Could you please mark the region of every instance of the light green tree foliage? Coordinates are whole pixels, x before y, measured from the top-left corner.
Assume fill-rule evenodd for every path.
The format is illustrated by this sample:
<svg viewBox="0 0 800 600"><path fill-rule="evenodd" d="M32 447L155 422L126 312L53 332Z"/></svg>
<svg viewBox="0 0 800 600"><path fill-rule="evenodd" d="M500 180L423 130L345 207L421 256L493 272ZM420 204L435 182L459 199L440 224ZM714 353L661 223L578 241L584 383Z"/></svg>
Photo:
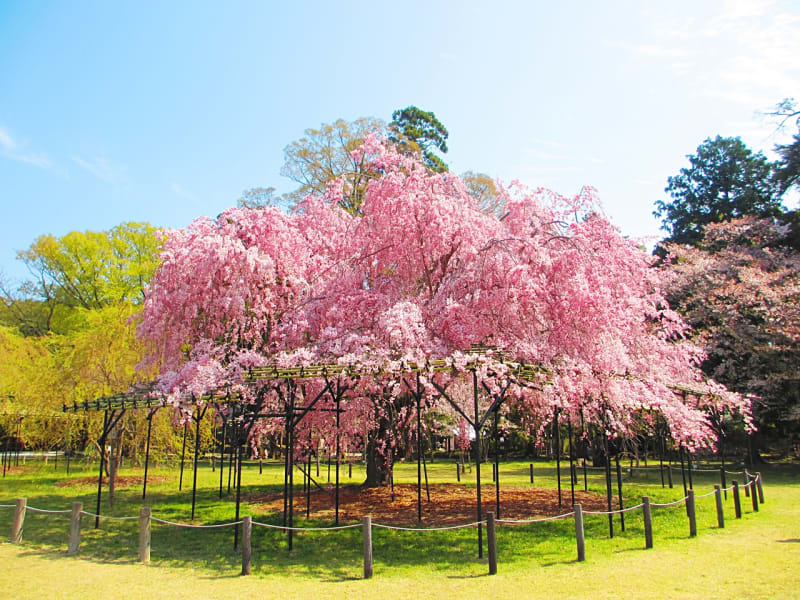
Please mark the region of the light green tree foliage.
<svg viewBox="0 0 800 600"><path fill-rule="evenodd" d="M483 211L502 217L505 211L505 199L498 189L494 179L484 173L479 172L467 171L460 176L466 187L469 194L476 200Z"/></svg>
<svg viewBox="0 0 800 600"><path fill-rule="evenodd" d="M0 313L0 375L0 392L7 401L3 409L9 415L23 415L23 434L27 444L40 448L82 447L98 439L102 418L95 412L68 418L61 412L62 403L80 402L128 390L132 384L147 378L150 374L136 371L144 351L135 334L135 318L144 297L146 286L157 266L161 243L154 227L144 223L124 223L105 232L73 232L60 238L50 235L42 235L18 257L25 262L34 278L13 293L4 286ZM123 424L123 437L133 449L142 447L145 427L141 425L145 415L130 415Z"/></svg>
<svg viewBox="0 0 800 600"><path fill-rule="evenodd" d="M290 205L296 205L308 194L322 195L332 181L340 177L344 177L347 192L342 207L353 213L358 212L366 185L373 174L364 169L365 159L353 158L352 151L359 147L366 135L373 132L386 134L386 125L384 121L369 116L350 122L340 119L331 124L323 124L318 128L305 129L305 136L291 143L284 148L285 163L281 170L281 174L300 184L299 188L285 196Z"/></svg>
<svg viewBox="0 0 800 600"><path fill-rule="evenodd" d="M59 238L49 234L38 237L29 248L18 253L18 258L26 264L32 278L14 292L8 285L0 286L3 296L0 306L0 323L14 326L27 335L43 335L49 333L65 333L80 327L84 314L75 309L95 309L121 302L142 303L145 286L156 269L161 243L155 228L146 223L124 223L106 231L71 232Z"/></svg>

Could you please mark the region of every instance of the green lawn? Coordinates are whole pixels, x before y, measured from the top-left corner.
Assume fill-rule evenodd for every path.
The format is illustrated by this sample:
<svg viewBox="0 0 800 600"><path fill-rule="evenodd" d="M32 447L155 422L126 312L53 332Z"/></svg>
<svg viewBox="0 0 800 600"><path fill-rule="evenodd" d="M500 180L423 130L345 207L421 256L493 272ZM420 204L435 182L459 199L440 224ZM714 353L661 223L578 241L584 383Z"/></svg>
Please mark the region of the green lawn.
<svg viewBox="0 0 800 600"><path fill-rule="evenodd" d="M626 514L626 531L621 533L615 520L615 537L609 540L607 516L586 516L586 563L575 562L574 525L572 519L498 529L499 575L488 577L486 559L478 560L475 529L441 532L399 532L374 529L375 577L361 581L361 531L353 530L299 534L290 553L282 533L254 527L252 577L239 577L240 557L232 548L232 529L181 529L153 523L151 565L137 565L137 521L104 521L100 530L92 529L93 521L85 516L80 557L65 557L68 516L27 513L22 546L0 543L3 565L0 587L15 598L83 598L123 591L126 598L240 598L247 593L278 597L374 597L379 595L495 597L669 597L800 598L797 582L800 571L800 469L788 464L764 469L766 503L754 514L749 498L742 496L743 519L734 519L731 499L725 502L726 528L718 530L713 496L697 500L698 537L690 539L684 506L653 509L655 549L645 551L641 510ZM12 504L15 497L27 497L29 506L52 510L68 509L74 500L83 501L85 510L94 512L94 485L57 487L66 477L61 462L56 472L51 465L30 465L0 482L0 504ZM177 469L155 469L150 472L163 481L148 483L148 502L155 517L189 523L191 507L191 472L187 465L182 493L177 490ZM196 524L227 523L234 519L233 495L218 496L219 474L206 465L199 471ZM666 502L683 497L679 471L674 472L674 489L662 488L658 470L624 476L625 505L636 504L646 494L655 502ZM257 465L247 465L242 480L247 490L274 491L281 489L282 466L270 463L261 475ZM104 498L102 514L135 516L141 504L141 487L118 490L114 509L109 510ZM527 461L500 465L503 485L529 485ZM428 464L431 482L455 482L455 466L450 462ZM555 486L552 464L536 463L536 486ZM715 473L694 473L694 486L699 496L719 481ZM396 482L415 482L417 465L397 466ZM0 531L6 540L14 509L0 508ZM280 524L280 518L243 507L243 514L252 514L257 521ZM482 471L485 498L494 494L489 464ZM602 494L604 481L600 470L590 475L590 488ZM357 465L350 480L345 466L341 474L342 483L359 482L364 474ZM91 464L77 472L74 468L70 478L97 476ZM462 477L463 485L474 485L474 473ZM565 477L564 498L569 503L569 487ZM308 525L327 526L331 522L314 521ZM327 469L323 464L320 478L326 481ZM297 518L296 525L306 525L305 518ZM122 475L140 473L124 468Z"/></svg>

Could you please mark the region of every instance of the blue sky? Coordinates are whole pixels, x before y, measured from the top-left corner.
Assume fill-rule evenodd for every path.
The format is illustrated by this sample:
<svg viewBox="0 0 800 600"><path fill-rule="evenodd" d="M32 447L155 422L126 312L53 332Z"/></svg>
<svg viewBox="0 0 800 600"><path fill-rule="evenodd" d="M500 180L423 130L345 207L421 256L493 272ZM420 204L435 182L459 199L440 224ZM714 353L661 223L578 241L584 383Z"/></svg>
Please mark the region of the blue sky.
<svg viewBox="0 0 800 600"><path fill-rule="evenodd" d="M596 186L608 216L629 236L659 236L659 224L652 214L654 200L663 198L667 177L676 174L705 137L739 135L752 148L769 152L789 135L776 133L772 121L756 114L786 97L800 97L800 4L794 1L546 2L217 2L0 2L0 270L8 282L20 281L27 272L14 256L41 234L107 229L123 221L147 221L157 226L182 227L199 215L215 216L251 187L273 186L284 192L296 186L279 174L285 146L322 122L371 116L390 120L392 111L412 104L434 112L450 131L448 162L452 171L480 170L507 182L513 179L572 195L584 185Z"/></svg>

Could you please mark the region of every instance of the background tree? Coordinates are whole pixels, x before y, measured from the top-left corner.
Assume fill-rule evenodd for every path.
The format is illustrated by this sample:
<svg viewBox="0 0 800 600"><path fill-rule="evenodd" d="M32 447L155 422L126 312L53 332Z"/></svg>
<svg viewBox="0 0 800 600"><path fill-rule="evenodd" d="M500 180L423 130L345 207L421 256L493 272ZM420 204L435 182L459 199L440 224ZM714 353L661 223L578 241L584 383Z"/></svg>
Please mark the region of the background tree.
<svg viewBox="0 0 800 600"><path fill-rule="evenodd" d="M791 224L776 220L748 217L709 225L696 248L674 243L666 246L674 259L666 269L673 276L668 286L668 301L690 322L692 339L703 347L708 356L701 366L708 376L743 394L753 394L760 398L755 407L760 430L770 444L785 444L800 435L800 289L800 251L793 245Z"/></svg>
<svg viewBox="0 0 800 600"><path fill-rule="evenodd" d="M489 175L479 172L468 171L460 175L469 195L476 200L481 209L486 212L502 218L505 208L505 197L500 192L495 182Z"/></svg>
<svg viewBox="0 0 800 600"><path fill-rule="evenodd" d="M436 172L444 172L449 169L444 162L433 150L437 150L446 154L448 150L446 142L448 135L448 131L436 117L433 112L421 110L415 106L410 106L404 109L394 111L389 126L390 134L389 138L392 143L396 144L401 152L419 152L425 165L430 169Z"/></svg>
<svg viewBox="0 0 800 600"><path fill-rule="evenodd" d="M271 206L277 206L282 202L281 198L275 196L276 188L272 187L258 187L245 190L237 202L237 206L241 208L254 209L259 209Z"/></svg>
<svg viewBox="0 0 800 600"><path fill-rule="evenodd" d="M800 112L795 98L786 98L767 114L778 119L778 128L782 130L788 122L793 120L798 129L798 133L794 134L792 141L788 144L776 145L775 150L780 155L775 176L782 192L785 192L800 181Z"/></svg>
<svg viewBox="0 0 800 600"><path fill-rule="evenodd" d="M308 195L321 196L335 179L342 178L346 189L340 205L351 213L357 212L363 199L364 190L368 181L374 175L364 168L366 157L354 158L352 152L362 144L366 135L373 132L386 133L386 125L384 121L371 117L364 117L351 122L340 119L331 124L323 124L317 129L311 128L305 130L305 136L291 143L284 148L284 163L280 174L300 184L298 189L286 195L287 201L292 205L297 205Z"/></svg>
<svg viewBox="0 0 800 600"><path fill-rule="evenodd" d="M681 169L679 174L668 179L668 186L664 189L673 197L671 201L657 200L654 215L663 219L662 228L670 233L666 241L694 245L702 239L704 226L749 215L761 217L774 216L781 213L781 189L774 177L775 165L769 162L760 152L755 154L738 138L725 138L718 136L714 139L708 139L698 147L696 155L689 155L690 167Z"/></svg>
<svg viewBox="0 0 800 600"><path fill-rule="evenodd" d="M49 234L38 237L28 249L18 253L18 259L25 263L32 277L15 290L8 284L1 284L0 322L12 326L29 335L43 335L51 332L65 333L81 326L82 311L75 309L92 310L122 302L141 303L144 299L145 287L157 266L161 242L154 227L146 223L122 223L107 231L71 232L59 238Z"/></svg>

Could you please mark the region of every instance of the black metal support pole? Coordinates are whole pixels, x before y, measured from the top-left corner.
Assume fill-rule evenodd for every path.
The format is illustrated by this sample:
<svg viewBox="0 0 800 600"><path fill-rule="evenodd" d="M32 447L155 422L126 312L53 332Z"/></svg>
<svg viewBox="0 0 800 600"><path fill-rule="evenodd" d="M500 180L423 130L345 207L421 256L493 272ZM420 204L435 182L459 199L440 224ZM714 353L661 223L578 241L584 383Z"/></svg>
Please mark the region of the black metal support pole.
<svg viewBox="0 0 800 600"><path fill-rule="evenodd" d="M573 434L571 418L568 421L569 450L570 479L571 497L571 506L575 506L575 470L573 450Z"/></svg>
<svg viewBox="0 0 800 600"><path fill-rule="evenodd" d="M146 443L146 448L142 495L142 500L146 500L146 491L148 474L150 450L151 433L152 425L152 418L154 415L154 410L148 414L147 418L148 422L148 427Z"/></svg>
<svg viewBox="0 0 800 600"><path fill-rule="evenodd" d="M198 406L195 421L195 441L193 465L193 477L191 517L194 521L196 504L197 478L200 438L200 423L202 415Z"/></svg>
<svg viewBox="0 0 800 600"><path fill-rule="evenodd" d="M480 420L479 411L477 373L473 371L474 420L475 438L476 481L477 495L477 510L478 532L478 557L483 558L483 548L482 543L483 539L482 522L481 478L480 473L481 449L480 431L477 426Z"/></svg>
<svg viewBox="0 0 800 600"><path fill-rule="evenodd" d="M615 456L616 472L617 477L618 497L619 509L620 511L624 510L623 494L622 487L622 480L620 464L619 459L619 453ZM622 511L620 514L620 519L621 531L624 532L625 528L624 514Z"/></svg>
<svg viewBox="0 0 800 600"><path fill-rule="evenodd" d="M663 433L660 437L661 445L661 450L659 460L659 464L661 483L663 489L665 487L664 470L663 462L665 451L665 441Z"/></svg>
<svg viewBox="0 0 800 600"><path fill-rule="evenodd" d="M311 458L309 454L307 461L307 471L305 480L306 482L306 519L310 519L310 509L311 487Z"/></svg>
<svg viewBox="0 0 800 600"><path fill-rule="evenodd" d="M612 491L610 451L607 437L605 440L605 467L607 499L607 509L609 512L613 510L613 495ZM609 526L609 536L613 539L613 514L608 514Z"/></svg>
<svg viewBox="0 0 800 600"><path fill-rule="evenodd" d="M3 476L4 477L6 476L7 468L7 459L8 451L10 443L10 437L6 431L2 456Z"/></svg>
<svg viewBox="0 0 800 600"><path fill-rule="evenodd" d="M243 427L240 423L238 427L237 438L238 443L237 454L237 460L236 489L236 498L235 521L239 522L240 518L241 488L242 466L242 461L243 447L245 442L244 437ZM239 525L235 525L235 531L234 550L238 549L239 529Z"/></svg>
<svg viewBox="0 0 800 600"><path fill-rule="evenodd" d="M68 430L67 446L66 459L66 474L70 476L70 463L72 447L72 420L70 420L70 424Z"/></svg>
<svg viewBox="0 0 800 600"><path fill-rule="evenodd" d="M291 552L293 548L293 529L294 523L293 519L294 499L294 481L293 477L294 473L294 423L291 423L288 433L288 443L287 450L289 465L288 492L288 528L287 532L288 538L288 548Z"/></svg>
<svg viewBox="0 0 800 600"><path fill-rule="evenodd" d="M419 391L420 382L419 381L419 374L417 374L417 390L415 394L417 406L417 473L418 477L417 494L418 522L422 522L421 486L421 471L422 453L421 430L421 397Z"/></svg>
<svg viewBox="0 0 800 600"><path fill-rule="evenodd" d="M105 449L108 421L109 420L108 409L104 413L103 428L100 441L100 463L98 481L97 499L96 506L96 510L95 529L99 528L101 496L102 490L102 479L105 457Z"/></svg>
<svg viewBox="0 0 800 600"><path fill-rule="evenodd" d="M289 429L290 431L292 416L287 406L286 418L285 416L284 447L284 463L283 514L282 518L284 527L288 527L288 498L289 472L290 468L289 459L289 436L290 438Z"/></svg>
<svg viewBox="0 0 800 600"><path fill-rule="evenodd" d="M688 450L686 453L687 461L688 481L689 485L689 489L693 489L692 474L692 461L691 454Z"/></svg>
<svg viewBox="0 0 800 600"><path fill-rule="evenodd" d="M238 450L238 446L234 448L233 444L229 444L231 450L229 458L228 473L227 490L227 494L230 494L231 490L231 482L234 465L234 461L236 460L236 454ZM235 440L238 432L238 425L232 422L232 435Z"/></svg>
<svg viewBox="0 0 800 600"><path fill-rule="evenodd" d="M15 466L19 466L19 459L21 444L19 444L21 427L22 417L20 417L17 422L16 439L17 441L15 459Z"/></svg>
<svg viewBox="0 0 800 600"><path fill-rule="evenodd" d="M287 452L289 473L288 474L288 523L289 529L287 530L288 548L291 552L293 548L293 529L294 523L293 519L294 507L294 448L295 444L294 429L295 425L294 418L294 397L295 390L292 382L289 396L290 400L288 428L287 433Z"/></svg>
<svg viewBox="0 0 800 600"><path fill-rule="evenodd" d="M684 462L684 452L682 444L679 447L679 455L684 491L685 496L689 495L688 494L688 490L686 478L686 472Z"/></svg>
<svg viewBox="0 0 800 600"><path fill-rule="evenodd" d="M423 475L425 483L426 493L427 502L430 503L430 490L428 477L427 470L427 464L424 452L423 455Z"/></svg>
<svg viewBox="0 0 800 600"><path fill-rule="evenodd" d="M340 404L341 394L337 383L336 404L336 460L335 505L335 526L339 525L340 488Z"/></svg>
<svg viewBox="0 0 800 600"><path fill-rule="evenodd" d="M589 448L588 442L586 438L586 434L584 417L582 407L581 409L581 436L582 442L581 446L583 455L582 459L583 465L584 487L584 491L588 491L587 462L587 452Z"/></svg>
<svg viewBox="0 0 800 600"><path fill-rule="evenodd" d="M227 431L227 419L223 416L222 432L222 436L220 454L219 483L219 498L222 499L223 489L223 481L225 461L224 462L225 454L225 450Z"/></svg>
<svg viewBox="0 0 800 600"><path fill-rule="evenodd" d="M559 422L559 411L557 408L554 414L553 431L556 459L557 474L558 500L559 507L562 507L562 497L561 474L560 464L561 446Z"/></svg>
<svg viewBox="0 0 800 600"><path fill-rule="evenodd" d="M182 484L184 468L185 453L186 447L186 440L187 436L188 422L184 422L184 429L182 446L182 450L180 466L179 491L183 490L182 489Z"/></svg>
<svg viewBox="0 0 800 600"><path fill-rule="evenodd" d="M497 519L501 519L500 496L499 467L499 449L498 426L498 407L496 407L494 413L494 428L493 432L495 447L494 465L495 477L495 491L496 499L495 514Z"/></svg>

